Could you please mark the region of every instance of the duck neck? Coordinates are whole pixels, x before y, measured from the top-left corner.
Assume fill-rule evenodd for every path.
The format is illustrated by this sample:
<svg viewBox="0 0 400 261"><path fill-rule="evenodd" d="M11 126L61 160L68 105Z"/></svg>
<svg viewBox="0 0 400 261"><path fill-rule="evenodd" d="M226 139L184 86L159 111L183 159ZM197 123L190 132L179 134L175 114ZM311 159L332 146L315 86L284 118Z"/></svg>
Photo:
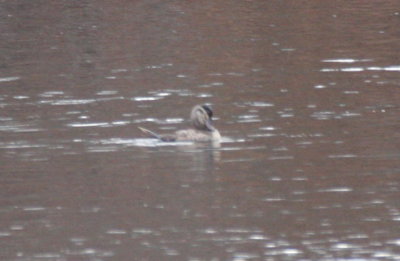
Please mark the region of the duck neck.
<svg viewBox="0 0 400 261"><path fill-rule="evenodd" d="M211 123L210 121L207 121L205 125L206 125L206 129L211 132L214 132L216 129Z"/></svg>

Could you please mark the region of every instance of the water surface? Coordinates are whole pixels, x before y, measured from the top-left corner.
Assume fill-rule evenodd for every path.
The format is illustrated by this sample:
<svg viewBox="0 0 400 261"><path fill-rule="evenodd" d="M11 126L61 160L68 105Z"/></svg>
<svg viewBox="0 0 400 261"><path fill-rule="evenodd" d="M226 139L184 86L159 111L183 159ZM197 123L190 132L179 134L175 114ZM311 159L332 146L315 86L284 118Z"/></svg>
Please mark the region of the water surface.
<svg viewBox="0 0 400 261"><path fill-rule="evenodd" d="M197 1L193 2L133 1L18 1L1 2L0 103L0 259L14 261L37 260L379 260L396 260L400 259L399 144L399 43L400 7L397 1L336 1L332 2L304 1ZM211 104L216 116L215 123L224 137L219 147L208 144L163 144L147 137L138 130L139 125L164 134L186 126L191 106L202 103Z"/></svg>

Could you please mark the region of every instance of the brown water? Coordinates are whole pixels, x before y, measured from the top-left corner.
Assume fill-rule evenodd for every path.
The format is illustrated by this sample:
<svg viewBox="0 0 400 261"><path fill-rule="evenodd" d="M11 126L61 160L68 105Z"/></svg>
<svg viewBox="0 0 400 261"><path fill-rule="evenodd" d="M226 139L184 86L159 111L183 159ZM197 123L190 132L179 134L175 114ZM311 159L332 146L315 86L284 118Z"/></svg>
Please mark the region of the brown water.
<svg viewBox="0 0 400 261"><path fill-rule="evenodd" d="M400 134L399 130L400 72L400 5L398 0L376 1L257 1L0 1L0 164L0 260L193 260L400 260ZM160 132L172 131L185 125L191 106L202 103L211 103L217 117L215 123L224 137L220 147L203 144L162 144L147 138L136 127L141 126Z"/></svg>

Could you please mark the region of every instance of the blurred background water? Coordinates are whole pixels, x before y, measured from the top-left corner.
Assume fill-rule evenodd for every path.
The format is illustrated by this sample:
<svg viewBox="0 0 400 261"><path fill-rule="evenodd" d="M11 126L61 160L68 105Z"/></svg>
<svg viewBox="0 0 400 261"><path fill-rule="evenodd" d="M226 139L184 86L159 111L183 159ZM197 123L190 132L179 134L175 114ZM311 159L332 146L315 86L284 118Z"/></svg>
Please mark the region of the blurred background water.
<svg viewBox="0 0 400 261"><path fill-rule="evenodd" d="M399 131L400 71L400 5L397 0L379 1L240 0L228 1L80 1L0 1L0 259L13 261L38 260L321 260L400 260L400 135ZM138 125L164 134L186 126L191 106L204 103L211 104L216 116L215 124L224 137L220 147L203 144L160 144L139 132Z"/></svg>

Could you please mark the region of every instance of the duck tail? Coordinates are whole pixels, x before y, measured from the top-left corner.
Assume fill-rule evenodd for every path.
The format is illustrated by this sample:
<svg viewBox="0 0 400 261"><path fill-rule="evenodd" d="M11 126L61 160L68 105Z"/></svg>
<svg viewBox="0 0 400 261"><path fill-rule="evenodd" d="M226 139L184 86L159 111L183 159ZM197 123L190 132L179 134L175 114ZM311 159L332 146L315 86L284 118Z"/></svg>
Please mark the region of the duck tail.
<svg viewBox="0 0 400 261"><path fill-rule="evenodd" d="M140 127L138 127L141 131L147 134L149 134L153 137L158 139L162 139L162 137L158 134L154 132L144 128Z"/></svg>

